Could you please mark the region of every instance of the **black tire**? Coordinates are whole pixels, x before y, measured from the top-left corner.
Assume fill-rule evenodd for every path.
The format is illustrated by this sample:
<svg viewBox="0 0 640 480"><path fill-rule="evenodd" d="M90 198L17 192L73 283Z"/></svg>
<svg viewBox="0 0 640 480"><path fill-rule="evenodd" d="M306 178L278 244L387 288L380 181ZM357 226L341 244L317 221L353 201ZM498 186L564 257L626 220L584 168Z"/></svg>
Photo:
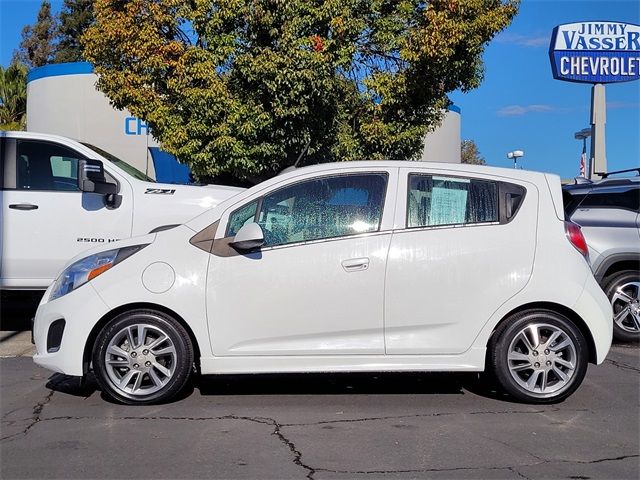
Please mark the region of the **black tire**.
<svg viewBox="0 0 640 480"><path fill-rule="evenodd" d="M498 383L508 394L521 401L528 403L544 404L560 402L570 396L582 383L587 369L589 353L586 341L579 328L569 319L563 315L550 310L538 309L516 313L503 322L493 334L489 344L489 365ZM540 341L533 349L525 352L526 344L520 335L523 330L537 324ZM528 356L529 360L509 360L509 353L512 348L516 355ZM545 345L554 331L560 331L559 341L550 342L548 350ZM554 347L565 343L565 339L569 339L573 347L563 347L554 352ZM555 362L567 360L575 366L572 370ZM531 389L521 385L529 380L535 380ZM510 367L510 361L514 367L524 367L513 374ZM555 372L559 370L568 379L564 380ZM548 382L545 393L542 389L542 381ZM536 390L540 382L539 392ZM546 367L548 361L550 366Z"/></svg>
<svg viewBox="0 0 640 480"><path fill-rule="evenodd" d="M93 368L96 379L103 392L112 399L125 404L136 405L144 405L168 402L185 387L189 379L194 361L194 350L188 334L180 323L167 314L152 310L140 309L122 313L103 327L97 337L92 354ZM114 355L109 347L113 340L115 347L128 355ZM130 371L132 376L124 387L117 385L116 380L124 381ZM135 348L129 348L128 338L132 338ZM132 333L133 337L127 337L127 330L133 326ZM141 324L145 326L140 334L138 328ZM109 348L110 360L107 366L107 353ZM144 345L139 343L140 336L144 338ZM161 342L162 334L166 335L167 339ZM140 376L140 385L136 384ZM153 342L160 342L154 347ZM149 350L145 346L155 348ZM124 343L118 343L124 338Z"/></svg>
<svg viewBox="0 0 640 480"><path fill-rule="evenodd" d="M614 316L626 307L629 304L619 299L613 300L618 288L622 287L624 292L635 297L637 301L640 296L640 292L637 288L630 285L632 283L640 284L640 272L635 270L626 270L614 274L605 280L603 289L612 304ZM632 315L630 313L620 320L621 325L613 319L613 336L616 341L625 342L636 342L640 341L640 329L633 321Z"/></svg>

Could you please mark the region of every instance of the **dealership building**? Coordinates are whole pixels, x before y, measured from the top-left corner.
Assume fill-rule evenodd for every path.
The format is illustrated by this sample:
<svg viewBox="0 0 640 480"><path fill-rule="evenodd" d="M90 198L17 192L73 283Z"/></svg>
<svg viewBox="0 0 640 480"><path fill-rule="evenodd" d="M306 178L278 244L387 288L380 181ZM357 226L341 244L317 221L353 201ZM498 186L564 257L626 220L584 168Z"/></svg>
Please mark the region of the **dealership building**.
<svg viewBox="0 0 640 480"><path fill-rule="evenodd" d="M61 135L94 145L122 159L161 182L172 183L189 183L189 168L180 163L171 155L161 150L144 121L133 116L126 110L120 111L113 108L106 96L95 88L97 78L90 63L77 62L46 65L32 70L28 73L27 95L27 131ZM446 114L441 126L426 136L422 160L455 163L460 163L461 125L461 110L452 105Z"/></svg>

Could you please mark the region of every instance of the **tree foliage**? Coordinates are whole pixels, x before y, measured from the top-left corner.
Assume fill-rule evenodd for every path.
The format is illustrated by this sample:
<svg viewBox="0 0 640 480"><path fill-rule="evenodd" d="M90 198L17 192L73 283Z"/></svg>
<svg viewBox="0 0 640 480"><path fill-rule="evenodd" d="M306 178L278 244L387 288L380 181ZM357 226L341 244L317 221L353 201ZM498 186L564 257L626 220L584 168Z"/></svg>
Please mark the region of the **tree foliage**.
<svg viewBox="0 0 640 480"><path fill-rule="evenodd" d="M461 163L465 164L482 165L486 165L485 159L481 156L478 148L476 144L473 140L463 140L461 143Z"/></svg>
<svg viewBox="0 0 640 480"><path fill-rule="evenodd" d="M203 0L187 2L180 0L95 0L96 22L83 37L85 57L94 64L99 77L98 86L117 108L125 108L147 121L163 148L189 164L197 177L229 174L241 179L270 175L291 164L307 148L306 162L388 158L409 159L419 156L425 133L437 125L448 102L447 93L460 88L463 92L479 86L483 75L482 53L488 41L509 24L517 10L517 0L285 0Z"/></svg>
<svg viewBox="0 0 640 480"><path fill-rule="evenodd" d="M93 0L65 0L58 17L57 34L58 41L54 59L55 63L82 61L84 59L82 53L82 47L80 43L80 39L82 35L94 22L93 6Z"/></svg>
<svg viewBox="0 0 640 480"><path fill-rule="evenodd" d="M19 49L14 56L14 61L20 61L30 68L37 67L52 63L55 51L56 22L51 12L51 5L49 1L45 0L42 3L38 13L36 22L32 25L26 25L22 31L22 40L20 44Z"/></svg>
<svg viewBox="0 0 640 480"><path fill-rule="evenodd" d="M26 80L27 68L23 65L15 62L5 69L0 66L0 130L23 130L26 126Z"/></svg>

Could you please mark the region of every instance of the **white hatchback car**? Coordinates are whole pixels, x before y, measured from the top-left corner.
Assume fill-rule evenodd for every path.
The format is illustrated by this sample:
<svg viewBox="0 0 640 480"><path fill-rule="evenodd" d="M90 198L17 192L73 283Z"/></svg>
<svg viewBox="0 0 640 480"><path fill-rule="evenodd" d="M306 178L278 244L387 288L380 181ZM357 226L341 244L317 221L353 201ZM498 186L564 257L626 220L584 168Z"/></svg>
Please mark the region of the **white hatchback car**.
<svg viewBox="0 0 640 480"><path fill-rule="evenodd" d="M330 164L296 169L238 194L180 227L96 248L72 260L45 294L34 321L35 363L64 374L82 376L92 369L104 393L121 402L139 404L167 401L182 389L195 367L201 374L288 372L402 371L494 371L502 387L518 400L546 403L565 399L581 384L589 362L602 363L610 347L612 335L611 306L589 269L585 241L577 225L565 222L559 178L555 175L485 167L389 161Z"/></svg>

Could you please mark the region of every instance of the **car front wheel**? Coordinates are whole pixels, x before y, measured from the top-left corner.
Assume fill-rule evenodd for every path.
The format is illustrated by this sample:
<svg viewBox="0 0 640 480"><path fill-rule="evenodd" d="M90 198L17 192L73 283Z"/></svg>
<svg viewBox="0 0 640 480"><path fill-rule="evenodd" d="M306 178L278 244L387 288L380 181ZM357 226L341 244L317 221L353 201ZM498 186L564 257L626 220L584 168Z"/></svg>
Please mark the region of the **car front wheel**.
<svg viewBox="0 0 640 480"><path fill-rule="evenodd" d="M586 372L588 361L588 348L583 335L571 320L559 313L547 310L537 310L517 313L503 323L494 334L490 343L490 364L500 385L515 398L528 403L552 403L562 401L573 393L581 383Z"/></svg>
<svg viewBox="0 0 640 480"><path fill-rule="evenodd" d="M149 404L166 402L183 389L189 378L194 359L193 347L186 331L177 321L164 313L150 310L136 310L121 314L106 325L98 334L93 353L93 367L96 379L103 392L117 401L128 404Z"/></svg>
<svg viewBox="0 0 640 480"><path fill-rule="evenodd" d="M605 284L604 290L612 304L613 312L613 335L615 340L626 342L635 342L640 341L640 272L631 270L627 270L618 273L611 277Z"/></svg>

